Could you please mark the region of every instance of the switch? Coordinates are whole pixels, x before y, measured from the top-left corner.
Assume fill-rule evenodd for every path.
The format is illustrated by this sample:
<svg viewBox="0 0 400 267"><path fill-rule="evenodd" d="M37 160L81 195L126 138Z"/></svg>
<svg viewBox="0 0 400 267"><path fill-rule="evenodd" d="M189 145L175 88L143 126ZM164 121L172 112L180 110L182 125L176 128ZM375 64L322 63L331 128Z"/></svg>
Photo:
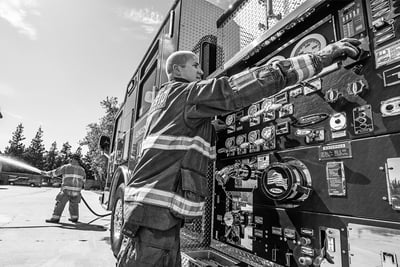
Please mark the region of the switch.
<svg viewBox="0 0 400 267"><path fill-rule="evenodd" d="M386 252L382 251L381 254L381 259L382 265L380 266L387 267L398 267L398 263L397 259L396 254L390 253L391 252Z"/></svg>
<svg viewBox="0 0 400 267"><path fill-rule="evenodd" d="M298 260L301 265L309 266L312 265L313 262L311 257L310 257L302 256L304 257L299 257L299 259Z"/></svg>
<svg viewBox="0 0 400 267"><path fill-rule="evenodd" d="M292 266L291 263L291 259L293 254L289 252L288 252L286 253L285 254L285 266L289 267Z"/></svg>
<svg viewBox="0 0 400 267"><path fill-rule="evenodd" d="M335 252L336 251L335 246L335 238L330 236L328 236L326 237L327 243L327 250L331 252Z"/></svg>
<svg viewBox="0 0 400 267"><path fill-rule="evenodd" d="M272 255L271 260L275 262L276 260L277 253L278 249L274 248L273 250L272 248Z"/></svg>
<svg viewBox="0 0 400 267"><path fill-rule="evenodd" d="M300 239L300 243L302 246L306 246L311 244L311 239L306 237L301 237Z"/></svg>

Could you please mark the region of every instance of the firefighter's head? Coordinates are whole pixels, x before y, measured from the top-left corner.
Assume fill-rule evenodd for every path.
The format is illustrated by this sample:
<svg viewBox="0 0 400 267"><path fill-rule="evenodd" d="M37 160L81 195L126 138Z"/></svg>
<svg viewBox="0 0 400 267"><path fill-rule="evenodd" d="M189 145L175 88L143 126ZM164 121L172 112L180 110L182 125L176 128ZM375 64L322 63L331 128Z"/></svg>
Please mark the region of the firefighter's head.
<svg viewBox="0 0 400 267"><path fill-rule="evenodd" d="M70 158L70 162L73 163L80 164L81 157L77 154L73 153L75 154L71 154Z"/></svg>
<svg viewBox="0 0 400 267"><path fill-rule="evenodd" d="M202 78L203 72L201 69L197 55L190 51L178 51L171 54L168 58L166 62L166 70L169 80L173 80L175 78L181 78L191 82L203 79Z"/></svg>

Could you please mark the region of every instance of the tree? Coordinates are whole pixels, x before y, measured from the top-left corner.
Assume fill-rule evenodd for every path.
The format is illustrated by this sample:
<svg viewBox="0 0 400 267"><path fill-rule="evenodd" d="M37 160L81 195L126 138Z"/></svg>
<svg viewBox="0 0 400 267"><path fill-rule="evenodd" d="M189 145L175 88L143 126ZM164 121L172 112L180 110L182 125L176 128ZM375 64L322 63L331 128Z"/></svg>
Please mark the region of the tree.
<svg viewBox="0 0 400 267"><path fill-rule="evenodd" d="M40 126L35 136L31 141L31 143L24 154L24 158L25 158L27 162L39 169L43 169L44 165L44 156L45 148L44 146L42 136L43 138L43 131L41 127Z"/></svg>
<svg viewBox="0 0 400 267"><path fill-rule="evenodd" d="M100 106L105 110L105 115L99 119L99 123L90 123L87 127L87 133L83 140L79 144L88 146L88 151L84 158L90 163L90 169L95 177L101 177L105 171L104 161L103 159L102 152L98 149L98 143L101 135L111 136L113 129L113 122L116 115L119 109L118 105L118 101L116 97L107 97L106 99L100 102Z"/></svg>
<svg viewBox="0 0 400 267"><path fill-rule="evenodd" d="M10 146L6 147L4 153L10 156L22 159L25 151L25 145L21 142L25 140L25 136L24 138L23 133L24 128L22 124L23 123L19 123L15 131L11 134L13 134L11 140L9 140L9 142Z"/></svg>
<svg viewBox="0 0 400 267"><path fill-rule="evenodd" d="M56 158L56 165L59 166L66 164L68 164L70 159L71 153L71 145L68 143L70 142L65 142L62 146L62 147Z"/></svg>
<svg viewBox="0 0 400 267"><path fill-rule="evenodd" d="M57 144L55 140L51 145L51 146L48 152L45 156L45 164L44 169L47 171L52 170L60 166L61 165L57 165L57 157L58 155Z"/></svg>

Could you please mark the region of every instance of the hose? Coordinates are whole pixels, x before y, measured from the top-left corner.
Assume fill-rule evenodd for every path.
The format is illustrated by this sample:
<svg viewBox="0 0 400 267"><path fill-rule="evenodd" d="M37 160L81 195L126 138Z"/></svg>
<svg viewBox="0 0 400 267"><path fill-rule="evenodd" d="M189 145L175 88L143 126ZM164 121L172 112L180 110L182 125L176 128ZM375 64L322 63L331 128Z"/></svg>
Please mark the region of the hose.
<svg viewBox="0 0 400 267"><path fill-rule="evenodd" d="M106 214L101 215L96 213L89 205L84 198L82 194L81 195L81 199L82 199L84 203L91 212L95 215L99 217L104 217L108 216L112 214L111 212Z"/></svg>

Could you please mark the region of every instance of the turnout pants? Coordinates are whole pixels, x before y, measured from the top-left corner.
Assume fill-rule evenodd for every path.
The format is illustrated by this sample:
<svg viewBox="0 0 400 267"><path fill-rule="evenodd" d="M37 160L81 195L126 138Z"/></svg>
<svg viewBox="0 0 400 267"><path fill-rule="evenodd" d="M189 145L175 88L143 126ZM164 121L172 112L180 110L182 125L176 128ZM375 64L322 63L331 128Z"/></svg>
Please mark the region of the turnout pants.
<svg viewBox="0 0 400 267"><path fill-rule="evenodd" d="M70 218L73 219L78 219L79 217L79 204L81 200L81 194L80 192L68 190L65 189L60 191L56 197L56 202L53 213L53 218L60 218L67 202L69 201L69 208Z"/></svg>
<svg viewBox="0 0 400 267"><path fill-rule="evenodd" d="M139 227L133 237L129 237L125 236L118 258L117 267L181 267L180 242L180 224L178 224L171 229L164 231L157 230L145 227Z"/></svg>

